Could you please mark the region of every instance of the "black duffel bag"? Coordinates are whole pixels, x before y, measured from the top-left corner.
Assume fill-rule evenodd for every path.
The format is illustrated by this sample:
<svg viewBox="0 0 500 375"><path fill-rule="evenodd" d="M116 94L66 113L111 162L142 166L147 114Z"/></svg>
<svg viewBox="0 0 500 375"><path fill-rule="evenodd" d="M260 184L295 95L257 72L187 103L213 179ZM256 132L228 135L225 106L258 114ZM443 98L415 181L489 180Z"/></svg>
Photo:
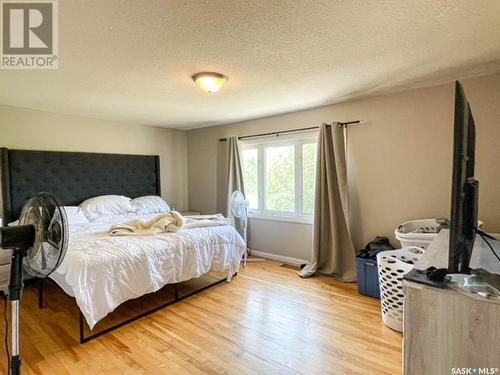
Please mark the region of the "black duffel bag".
<svg viewBox="0 0 500 375"><path fill-rule="evenodd" d="M359 251L357 255L358 257L368 259L376 259L377 254L381 251L389 250L393 250L394 248L390 243L389 239L384 236L376 236L375 239L366 244L365 248Z"/></svg>

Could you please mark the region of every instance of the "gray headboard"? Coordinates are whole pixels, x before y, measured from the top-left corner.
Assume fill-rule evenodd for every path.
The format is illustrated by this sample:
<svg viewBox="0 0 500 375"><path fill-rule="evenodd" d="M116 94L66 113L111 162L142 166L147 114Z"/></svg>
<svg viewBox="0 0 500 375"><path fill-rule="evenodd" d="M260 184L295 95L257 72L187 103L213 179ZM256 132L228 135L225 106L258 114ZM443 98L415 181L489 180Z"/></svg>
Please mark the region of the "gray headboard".
<svg viewBox="0 0 500 375"><path fill-rule="evenodd" d="M161 195L159 156L68 152L15 150L0 148L1 164L3 216L5 224L18 218L25 201L36 193L43 191L51 193L61 205L77 205L86 199L94 196L110 194L123 195L133 198L144 195Z"/></svg>

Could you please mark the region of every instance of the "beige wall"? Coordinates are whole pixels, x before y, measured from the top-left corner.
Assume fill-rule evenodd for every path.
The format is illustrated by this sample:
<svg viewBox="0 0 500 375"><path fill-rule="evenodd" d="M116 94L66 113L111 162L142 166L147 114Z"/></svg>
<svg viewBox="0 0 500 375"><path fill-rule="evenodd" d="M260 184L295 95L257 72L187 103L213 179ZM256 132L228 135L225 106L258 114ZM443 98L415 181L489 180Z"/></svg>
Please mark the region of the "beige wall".
<svg viewBox="0 0 500 375"><path fill-rule="evenodd" d="M188 208L206 213L217 211L218 190L222 190L219 176L226 172L218 162L218 138L233 135L241 135L311 126L335 120L343 121L357 119L368 121L366 125L350 128L348 132L350 207L353 235L357 248L377 234L391 235L396 225L408 219L445 216L449 215L453 113L453 84L444 85L344 103L252 121L195 130L186 132L136 125L131 125L24 109L0 105L0 146L27 149L145 154L159 154L161 158L163 196L181 209ZM480 215L489 231L500 232L500 146L500 74L463 81L476 120L477 130L477 175L480 182ZM304 224L251 220L250 246L255 249L297 258L307 258L310 250L311 226Z"/></svg>
<svg viewBox="0 0 500 375"><path fill-rule="evenodd" d="M433 87L409 91L322 107L310 110L233 124L188 131L188 159L189 203L190 209L205 212L217 211L217 174L225 173L217 165L218 138L234 135L243 135L317 125L323 122L357 120L368 121L366 125L349 128L348 136L351 226L355 243L358 248L378 234L392 236L395 227L405 220L448 216L450 208L453 119L453 83ZM476 120L477 132L477 175L480 181L480 216L489 231L500 231L500 74L463 81ZM250 246L255 249L298 258L307 258L310 250L311 225L253 221L251 225Z"/></svg>
<svg viewBox="0 0 500 375"><path fill-rule="evenodd" d="M182 131L136 125L131 125L81 117L64 115L0 105L0 146L10 148L40 150L75 151L112 153L160 155L162 195L169 203L173 203L180 209L187 209L187 158L186 133Z"/></svg>

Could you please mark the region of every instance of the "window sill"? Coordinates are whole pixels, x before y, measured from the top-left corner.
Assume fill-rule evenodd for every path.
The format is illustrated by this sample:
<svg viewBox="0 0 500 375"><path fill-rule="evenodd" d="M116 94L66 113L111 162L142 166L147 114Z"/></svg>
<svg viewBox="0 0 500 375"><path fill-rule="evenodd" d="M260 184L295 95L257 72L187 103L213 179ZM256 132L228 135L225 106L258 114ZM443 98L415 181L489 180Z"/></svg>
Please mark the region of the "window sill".
<svg viewBox="0 0 500 375"><path fill-rule="evenodd" d="M313 216L308 217L306 216L292 216L282 215L263 213L249 213L249 218L252 219L274 221L296 223L312 225L313 223Z"/></svg>

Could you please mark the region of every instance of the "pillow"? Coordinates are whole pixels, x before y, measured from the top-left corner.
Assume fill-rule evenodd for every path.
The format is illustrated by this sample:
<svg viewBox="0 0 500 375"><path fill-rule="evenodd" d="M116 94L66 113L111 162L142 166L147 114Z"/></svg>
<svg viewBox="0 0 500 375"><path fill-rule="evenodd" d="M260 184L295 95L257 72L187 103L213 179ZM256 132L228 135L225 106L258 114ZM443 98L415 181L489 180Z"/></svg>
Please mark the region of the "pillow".
<svg viewBox="0 0 500 375"><path fill-rule="evenodd" d="M19 220L16 220L7 224L8 227L18 226L19 224Z"/></svg>
<svg viewBox="0 0 500 375"><path fill-rule="evenodd" d="M84 224L89 223L89 221L80 207L76 206L64 206L63 208L66 214L67 220L69 225L73 225Z"/></svg>
<svg viewBox="0 0 500 375"><path fill-rule="evenodd" d="M137 213L145 215L147 214L160 213L170 211L170 207L162 198L158 196L151 195L149 196L144 196L133 199L131 203Z"/></svg>
<svg viewBox="0 0 500 375"><path fill-rule="evenodd" d="M94 220L102 218L117 216L136 211L130 202L130 198L124 196L114 195L102 195L104 196L99 196L88 199L83 202L79 206L88 220Z"/></svg>
<svg viewBox="0 0 500 375"><path fill-rule="evenodd" d="M70 225L84 224L89 223L89 221L85 215L80 207L76 206L63 206L64 211L65 211L68 223ZM7 224L10 227L19 225L19 220L16 220Z"/></svg>

